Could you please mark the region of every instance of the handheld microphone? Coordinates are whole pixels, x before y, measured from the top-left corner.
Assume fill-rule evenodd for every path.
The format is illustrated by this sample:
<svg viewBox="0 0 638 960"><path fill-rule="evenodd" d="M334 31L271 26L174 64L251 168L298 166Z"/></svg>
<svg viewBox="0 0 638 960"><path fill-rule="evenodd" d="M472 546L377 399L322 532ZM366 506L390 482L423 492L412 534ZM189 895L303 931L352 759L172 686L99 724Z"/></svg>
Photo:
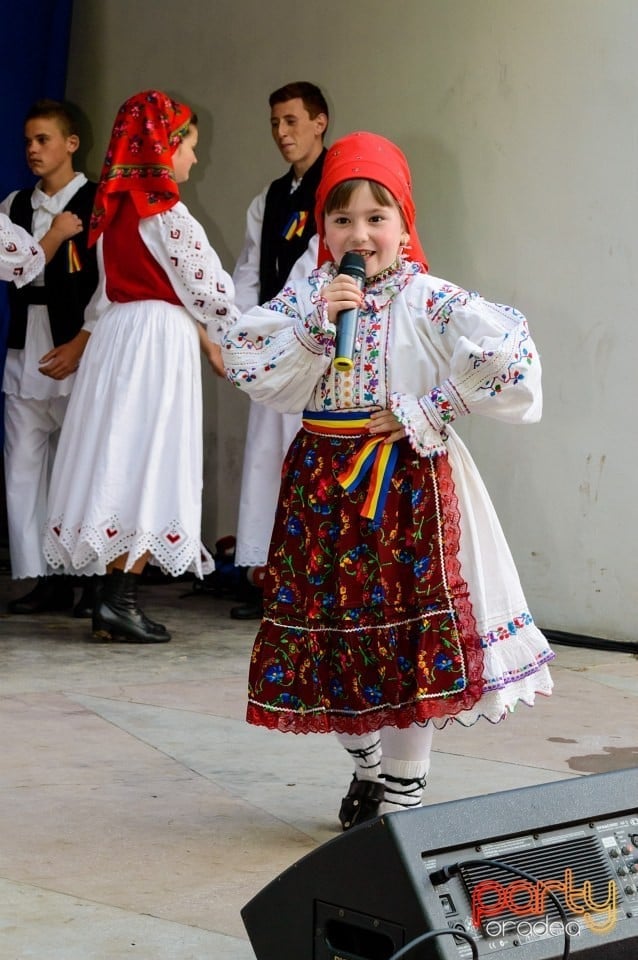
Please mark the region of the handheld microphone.
<svg viewBox="0 0 638 960"><path fill-rule="evenodd" d="M350 370L353 366L358 318L358 308L352 308L338 312L336 322L336 347L333 365L336 370L342 372ZM360 290L363 289L365 278L365 264L364 259L359 253L349 252L344 255L338 268L338 273L347 275L355 280Z"/></svg>

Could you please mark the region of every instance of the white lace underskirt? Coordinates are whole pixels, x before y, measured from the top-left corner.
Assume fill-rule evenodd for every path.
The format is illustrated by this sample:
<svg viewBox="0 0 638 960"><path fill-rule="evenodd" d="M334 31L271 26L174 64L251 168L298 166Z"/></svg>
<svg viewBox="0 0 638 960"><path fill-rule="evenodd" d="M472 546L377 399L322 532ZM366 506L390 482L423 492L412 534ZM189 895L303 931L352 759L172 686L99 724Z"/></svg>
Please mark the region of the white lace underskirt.
<svg viewBox="0 0 638 960"><path fill-rule="evenodd" d="M483 693L480 699L472 709L431 721L435 727L442 728L451 722L457 722L465 726L471 726L482 718L494 723L504 720L521 703L533 707L537 695L550 696L553 688L553 682L548 665L555 657L546 639L533 622L529 613L520 617L516 616L502 623L497 630L486 633L480 630L484 645Z"/></svg>

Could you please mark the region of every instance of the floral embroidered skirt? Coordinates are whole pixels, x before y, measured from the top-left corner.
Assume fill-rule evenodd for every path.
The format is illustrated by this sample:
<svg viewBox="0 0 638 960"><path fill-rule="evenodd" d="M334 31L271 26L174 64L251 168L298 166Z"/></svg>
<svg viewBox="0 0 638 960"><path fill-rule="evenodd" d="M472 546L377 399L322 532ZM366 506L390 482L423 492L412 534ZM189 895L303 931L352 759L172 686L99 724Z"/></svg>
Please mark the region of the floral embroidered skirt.
<svg viewBox="0 0 638 960"><path fill-rule="evenodd" d="M297 733L338 731L360 735L390 725L402 727L471 710L482 695L484 655L459 561L459 512L450 465L445 453L429 459L417 457L405 438L396 444L398 455L379 521L360 516L366 493L365 485L347 493L336 479L362 444L362 437L326 436L302 429L291 446L285 464L264 589L265 613L252 651L247 718L250 723Z"/></svg>

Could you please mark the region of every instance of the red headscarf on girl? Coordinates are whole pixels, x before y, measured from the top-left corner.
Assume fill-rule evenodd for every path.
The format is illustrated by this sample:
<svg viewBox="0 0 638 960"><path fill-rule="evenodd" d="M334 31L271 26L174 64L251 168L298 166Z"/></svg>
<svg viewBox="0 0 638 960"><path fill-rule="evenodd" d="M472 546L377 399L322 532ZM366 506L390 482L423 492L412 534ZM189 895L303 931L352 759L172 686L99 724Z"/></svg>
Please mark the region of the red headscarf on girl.
<svg viewBox="0 0 638 960"><path fill-rule="evenodd" d="M147 217L169 209L179 201L179 188L174 176L172 156L186 133L192 116L192 110L159 91L150 90L133 95L119 108L113 128L94 202L90 225L88 243L92 246L108 225L122 194L129 193L140 217Z"/></svg>
<svg viewBox="0 0 638 960"><path fill-rule="evenodd" d="M322 177L316 194L315 217L319 238L318 266L334 259L325 244L324 223L324 207L330 191L338 184L351 179L363 179L376 181L389 190L399 205L409 234L409 242L404 248L403 254L405 258L421 264L424 271L428 271L428 263L417 233L415 223L416 212L411 189L411 177L407 161L401 150L393 143L382 136L366 132L355 132L338 140L328 150L324 163Z"/></svg>

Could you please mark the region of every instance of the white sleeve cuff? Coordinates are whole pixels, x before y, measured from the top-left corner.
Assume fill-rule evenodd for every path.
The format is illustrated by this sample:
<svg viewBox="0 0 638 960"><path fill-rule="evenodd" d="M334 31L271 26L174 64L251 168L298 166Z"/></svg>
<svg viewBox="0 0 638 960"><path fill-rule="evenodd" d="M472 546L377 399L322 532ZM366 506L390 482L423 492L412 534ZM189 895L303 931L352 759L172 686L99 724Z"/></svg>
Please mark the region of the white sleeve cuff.
<svg viewBox="0 0 638 960"><path fill-rule="evenodd" d="M422 408L419 398L410 394L392 393L390 399L390 408L405 429L407 437L412 447L420 456L427 457L434 456L445 451L445 437L432 423Z"/></svg>

